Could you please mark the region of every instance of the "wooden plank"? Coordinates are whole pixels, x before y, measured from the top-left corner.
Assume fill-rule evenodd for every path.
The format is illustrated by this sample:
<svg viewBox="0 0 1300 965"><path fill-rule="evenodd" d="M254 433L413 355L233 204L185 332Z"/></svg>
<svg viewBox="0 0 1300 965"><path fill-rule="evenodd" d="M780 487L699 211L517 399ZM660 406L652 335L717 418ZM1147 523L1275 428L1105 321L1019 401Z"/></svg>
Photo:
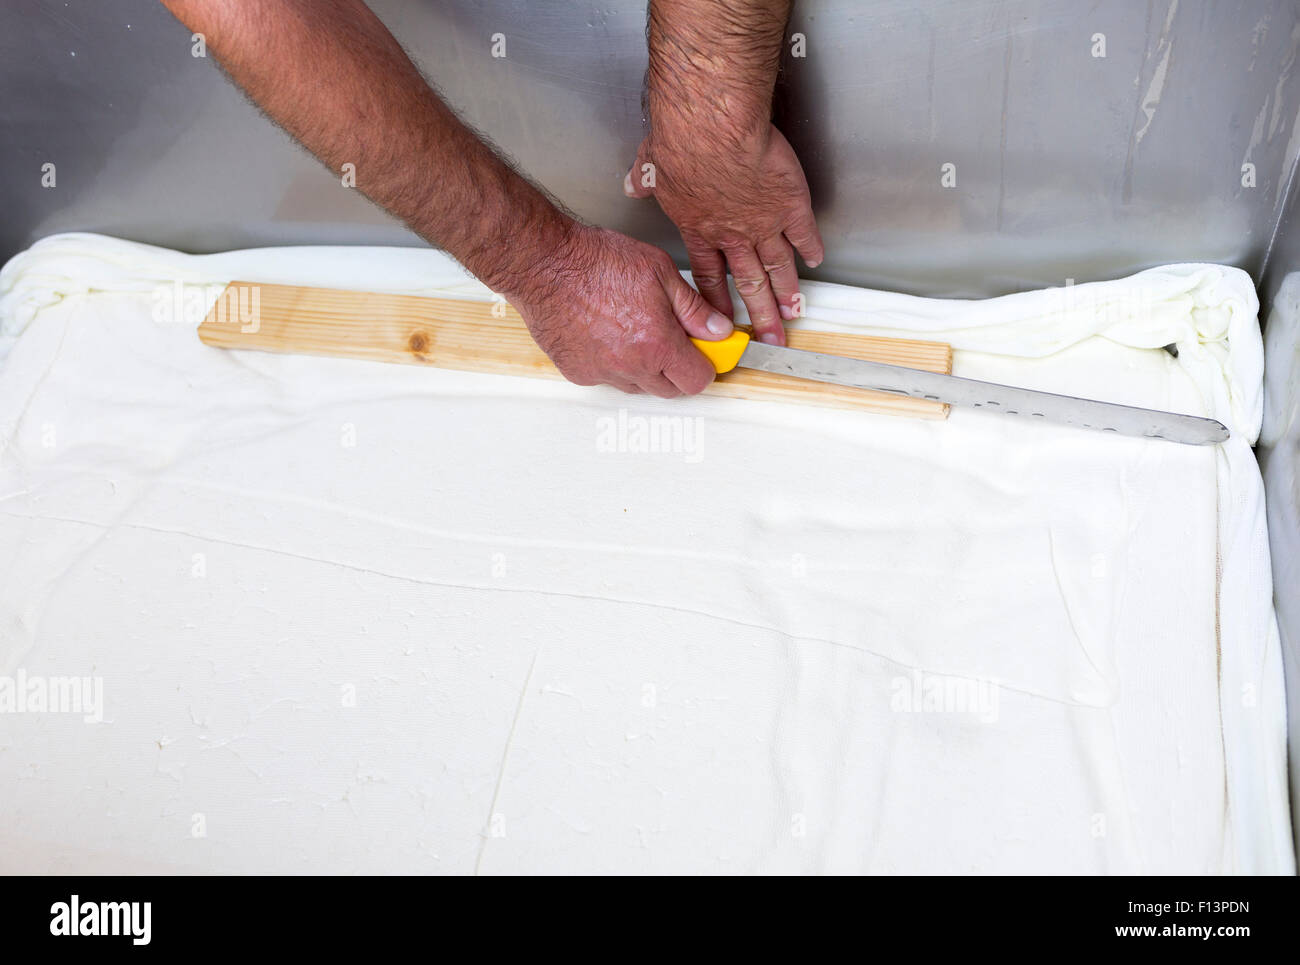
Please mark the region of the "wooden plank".
<svg viewBox="0 0 1300 965"><path fill-rule="evenodd" d="M232 281L197 330L203 343L219 347L428 365L441 368L532 377L561 378L559 372L532 339L521 317L508 304L255 283ZM739 369L718 377L707 393L756 400L773 400L929 418L946 418L948 406L935 402L823 384L754 370ZM952 347L943 343L799 330L787 329L791 347L891 363L940 373L951 373Z"/></svg>

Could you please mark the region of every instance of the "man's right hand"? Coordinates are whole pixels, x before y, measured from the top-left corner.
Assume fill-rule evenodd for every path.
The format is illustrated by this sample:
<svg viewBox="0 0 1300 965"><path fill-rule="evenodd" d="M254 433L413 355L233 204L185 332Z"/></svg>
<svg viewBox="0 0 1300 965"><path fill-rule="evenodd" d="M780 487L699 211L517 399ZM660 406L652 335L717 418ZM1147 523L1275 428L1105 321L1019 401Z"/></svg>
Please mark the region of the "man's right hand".
<svg viewBox="0 0 1300 965"><path fill-rule="evenodd" d="M629 393L643 392L666 398L698 393L711 383L716 373L707 359L689 340L688 336L713 341L731 333L733 323L712 308L682 277L666 252L613 231L575 225L566 242L539 262L521 291L506 296L521 314L536 341L568 380L579 385L608 384Z"/></svg>

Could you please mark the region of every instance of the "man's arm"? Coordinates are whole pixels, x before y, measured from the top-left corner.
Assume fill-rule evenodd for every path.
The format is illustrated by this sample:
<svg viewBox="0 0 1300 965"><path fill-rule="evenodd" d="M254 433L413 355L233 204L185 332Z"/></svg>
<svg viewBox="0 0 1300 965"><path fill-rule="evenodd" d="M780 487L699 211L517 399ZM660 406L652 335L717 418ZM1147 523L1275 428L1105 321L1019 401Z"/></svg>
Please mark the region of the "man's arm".
<svg viewBox="0 0 1300 965"><path fill-rule="evenodd" d="M791 0L651 0L649 10L649 69L647 78L650 130L624 188L634 197L654 196L682 233L697 287L716 309L732 314L725 276L729 266L756 333L764 342L785 343L781 319L794 317L798 285L794 249L813 267L824 255L803 172L788 142L771 123L772 97ZM654 185L647 184L645 164L654 164Z"/></svg>
<svg viewBox="0 0 1300 965"><path fill-rule="evenodd" d="M713 369L686 337L717 338L730 332L730 322L714 312L678 274L665 252L621 235L582 225L561 211L468 129L429 87L393 37L361 0L162 0L178 19L199 33L233 79L281 126L335 171L354 163L358 190L409 224L422 238L447 251L521 312L535 338L569 380L667 396L698 391L712 381Z"/></svg>

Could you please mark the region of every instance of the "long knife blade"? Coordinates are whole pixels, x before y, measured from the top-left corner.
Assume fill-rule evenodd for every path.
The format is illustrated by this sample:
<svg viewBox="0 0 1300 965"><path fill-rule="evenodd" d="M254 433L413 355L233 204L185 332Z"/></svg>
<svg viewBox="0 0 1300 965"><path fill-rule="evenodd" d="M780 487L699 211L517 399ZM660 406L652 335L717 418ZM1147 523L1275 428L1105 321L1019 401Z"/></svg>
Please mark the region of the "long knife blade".
<svg viewBox="0 0 1300 965"><path fill-rule="evenodd" d="M1005 414L1101 431L1192 445L1212 445L1228 440L1230 430L1214 419L1087 399L957 377L893 365L776 346L750 340L739 361L739 366L811 380L891 393Z"/></svg>

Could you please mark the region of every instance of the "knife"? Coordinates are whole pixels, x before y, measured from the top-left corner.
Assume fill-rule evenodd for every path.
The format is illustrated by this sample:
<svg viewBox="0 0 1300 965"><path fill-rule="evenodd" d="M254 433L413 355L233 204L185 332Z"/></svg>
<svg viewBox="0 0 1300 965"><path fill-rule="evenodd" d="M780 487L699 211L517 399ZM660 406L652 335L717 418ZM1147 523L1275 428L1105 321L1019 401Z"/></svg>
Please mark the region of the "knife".
<svg viewBox="0 0 1300 965"><path fill-rule="evenodd" d="M1210 445L1225 442L1231 434L1222 423L1209 418L1136 407L980 381L889 364L769 345L752 340L747 332L737 328L726 338L717 341L691 340L720 374L742 367L809 380L890 393L1100 431L1193 445Z"/></svg>

